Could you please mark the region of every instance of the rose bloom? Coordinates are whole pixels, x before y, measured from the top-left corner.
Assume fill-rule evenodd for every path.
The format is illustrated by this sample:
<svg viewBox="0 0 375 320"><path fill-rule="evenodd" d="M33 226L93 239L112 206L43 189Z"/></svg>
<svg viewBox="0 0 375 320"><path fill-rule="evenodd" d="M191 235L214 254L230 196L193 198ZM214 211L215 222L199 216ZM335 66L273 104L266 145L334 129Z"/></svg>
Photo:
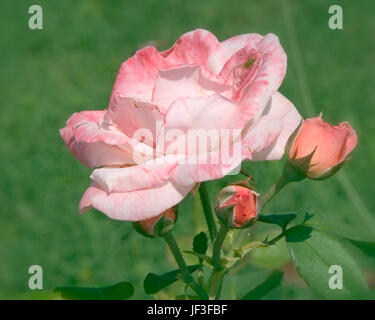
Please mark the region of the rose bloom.
<svg viewBox="0 0 375 320"><path fill-rule="evenodd" d="M357 143L357 136L355 131L347 121L334 126L322 120L321 117L315 117L303 121L293 142L289 154L290 158L300 159L308 156L314 152L310 161L310 165L307 171L307 177L314 179L321 179L329 176L335 172L344 162L355 147Z"/></svg>
<svg viewBox="0 0 375 320"><path fill-rule="evenodd" d="M237 227L247 226L251 221L257 217L258 209L257 203L258 199L258 194L248 188L242 186L235 185L226 187L218 194L217 199L216 212L220 211L220 209L224 209L228 207L232 207L231 221L227 221L227 217L220 217L224 219L223 223L228 225L228 223L233 227Z"/></svg>
<svg viewBox="0 0 375 320"><path fill-rule="evenodd" d="M155 47L149 46L141 49L121 65L110 98L108 108L100 111L85 111L73 114L60 133L68 148L79 161L90 168L96 168L91 175L92 182L79 204L79 212L84 212L93 207L113 219L139 221L154 217L180 202L199 182L221 178L239 166L244 159L256 161L280 159L284 153L287 140L302 119L292 103L277 91L286 73L287 57L276 35L244 34L219 42L213 34L205 30L199 29L182 35L170 49L159 52ZM235 136L234 131L241 132L232 143L227 144L220 139L205 146L186 147L182 142L188 141L190 130L212 130L232 130L229 136ZM241 151L240 156L229 158L222 155L223 146L233 153L235 144ZM198 155L204 155L207 161L189 161ZM162 137L163 144L157 142Z"/></svg>

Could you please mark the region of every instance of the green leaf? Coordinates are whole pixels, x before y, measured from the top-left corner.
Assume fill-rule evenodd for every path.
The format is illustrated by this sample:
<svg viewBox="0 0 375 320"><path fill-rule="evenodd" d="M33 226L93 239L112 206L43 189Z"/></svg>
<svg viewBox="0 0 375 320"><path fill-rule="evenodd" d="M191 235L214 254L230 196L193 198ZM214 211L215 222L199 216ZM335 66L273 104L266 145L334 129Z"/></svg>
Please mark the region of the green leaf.
<svg viewBox="0 0 375 320"><path fill-rule="evenodd" d="M222 285L221 294L220 299L231 300L238 299L246 295L249 291L249 289L257 287L259 285L269 277L272 271L264 271L252 265L247 265L238 272L234 273L231 271L225 276Z"/></svg>
<svg viewBox="0 0 375 320"><path fill-rule="evenodd" d="M76 300L122 300L127 299L134 294L134 288L132 284L127 282L120 282L116 284L109 286L96 288L84 287L59 287L55 288L55 292L59 292L63 299Z"/></svg>
<svg viewBox="0 0 375 320"><path fill-rule="evenodd" d="M362 229L359 230L352 226L343 222L332 219L332 217L326 214L319 213L314 215L310 220L305 223L317 230L333 233L347 239L363 242L370 242L375 243L375 238L371 233L367 232Z"/></svg>
<svg viewBox="0 0 375 320"><path fill-rule="evenodd" d="M116 300L120 300L127 299L133 295L134 293L134 288L132 284L127 282L120 282L118 284L101 288L101 290L105 298L105 299Z"/></svg>
<svg viewBox="0 0 375 320"><path fill-rule="evenodd" d="M208 248L208 239L206 234L204 233L206 232L202 232L200 233L194 237L193 244L193 251L199 254L201 254L205 255Z"/></svg>
<svg viewBox="0 0 375 320"><path fill-rule="evenodd" d="M337 238L318 230L315 230L308 226L297 226L289 229L286 233L286 240L293 260L300 275L311 289L318 295L323 298L330 299L358 299L365 298L368 293L367 287L359 268L353 259ZM343 289L331 289L329 285L329 280L336 276L336 272L330 274L329 270L331 266L340 266L342 269L342 277Z"/></svg>
<svg viewBox="0 0 375 320"><path fill-rule="evenodd" d="M146 294L154 294L178 280L178 277L180 273L180 269L177 269L161 275L157 275L153 273L149 273L144 280L144 289ZM188 267L189 272L192 273L196 271L199 267L199 265L193 265Z"/></svg>
<svg viewBox="0 0 375 320"><path fill-rule="evenodd" d="M175 300L201 300L201 297L196 295L197 296L189 295L179 295L175 297Z"/></svg>
<svg viewBox="0 0 375 320"><path fill-rule="evenodd" d="M275 224L280 226L282 230L285 230L288 224L297 217L297 214L293 213L288 213L284 214L260 214L258 217L258 221L261 222L271 224Z"/></svg>
<svg viewBox="0 0 375 320"><path fill-rule="evenodd" d="M362 242L353 240L349 241L365 253L366 256L372 258L375 262L375 244L373 241L372 243L368 242Z"/></svg>
<svg viewBox="0 0 375 320"><path fill-rule="evenodd" d="M275 270L260 284L253 289L245 295L242 299L243 300L259 300L263 298L278 286L279 286L282 280L283 275L283 271Z"/></svg>

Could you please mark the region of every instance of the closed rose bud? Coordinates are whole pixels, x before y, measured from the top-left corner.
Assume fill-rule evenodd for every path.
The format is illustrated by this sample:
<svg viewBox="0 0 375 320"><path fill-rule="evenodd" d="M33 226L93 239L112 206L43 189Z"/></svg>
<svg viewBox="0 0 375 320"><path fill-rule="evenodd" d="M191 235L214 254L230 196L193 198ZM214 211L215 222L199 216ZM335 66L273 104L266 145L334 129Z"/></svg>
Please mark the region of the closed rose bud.
<svg viewBox="0 0 375 320"><path fill-rule="evenodd" d="M147 220L139 221L133 223L135 229L141 234L147 237L160 237L172 229L176 219L176 214L174 208L170 208L161 214L157 216Z"/></svg>
<svg viewBox="0 0 375 320"><path fill-rule="evenodd" d="M242 227L247 227L256 221L258 211L257 208L257 204L258 194L246 187L236 185L232 185L224 188L218 195L216 201L215 211L220 221L225 225L229 227L241 228Z"/></svg>
<svg viewBox="0 0 375 320"><path fill-rule="evenodd" d="M301 165L307 177L313 179L323 179L328 177L335 173L343 164L357 144L357 136L355 131L346 121L336 126L334 126L322 120L320 116L304 120L291 139L289 143L289 162ZM303 160L305 158L305 164Z"/></svg>

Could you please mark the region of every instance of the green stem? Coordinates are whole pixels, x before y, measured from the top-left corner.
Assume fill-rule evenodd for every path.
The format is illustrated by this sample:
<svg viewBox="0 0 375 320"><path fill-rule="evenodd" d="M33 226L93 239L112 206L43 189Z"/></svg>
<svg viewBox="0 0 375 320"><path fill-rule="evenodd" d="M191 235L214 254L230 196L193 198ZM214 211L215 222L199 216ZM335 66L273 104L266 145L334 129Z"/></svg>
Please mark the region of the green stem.
<svg viewBox="0 0 375 320"><path fill-rule="evenodd" d="M227 269L223 269L219 271L215 269L213 269L209 280L209 295L211 300L218 300L220 295L221 288L224 277L227 273L228 271Z"/></svg>
<svg viewBox="0 0 375 320"><path fill-rule="evenodd" d="M247 260L249 259L250 255L250 251L255 248L264 248L275 244L281 239L285 236L285 232L281 232L279 235L270 240L266 242L262 241L254 241L242 247L241 250L243 254L242 258L240 259L228 269L229 273L233 275L237 273L247 264Z"/></svg>
<svg viewBox="0 0 375 320"><path fill-rule="evenodd" d="M213 248L213 257L212 261L214 266L216 270L220 270L223 268L221 258L221 254L222 246L224 242L226 236L230 228L224 225L222 225L215 239L215 240Z"/></svg>
<svg viewBox="0 0 375 320"><path fill-rule="evenodd" d="M206 185L202 181L199 188L199 192L202 204L203 209L207 224L210 237L212 241L215 239L217 231L216 225L212 208L210 203L208 191Z"/></svg>
<svg viewBox="0 0 375 320"><path fill-rule="evenodd" d="M170 231L163 235L163 236L173 255L177 264L179 267L183 277L184 282L189 286L203 299L208 300L208 296L207 294L195 281L188 270L187 266L179 248L178 245L175 240L171 231Z"/></svg>
<svg viewBox="0 0 375 320"><path fill-rule="evenodd" d="M200 232L201 230L201 223L202 213L201 202L199 194L198 193L194 195L193 208L193 217L194 233L196 234Z"/></svg>
<svg viewBox="0 0 375 320"><path fill-rule="evenodd" d="M228 226L222 225L219 231L216 236L213 247L213 254L212 263L214 267L211 274L209 282L209 294L211 299L215 299L218 298L223 278L227 270L223 267L221 259L221 252L224 241L226 236L230 229Z"/></svg>
<svg viewBox="0 0 375 320"><path fill-rule="evenodd" d="M247 251L250 249L255 248L262 248L267 247L273 245L285 236L285 232L284 231L279 234L279 235L268 241L255 241L251 242L246 245L242 247L242 250L246 252Z"/></svg>
<svg viewBox="0 0 375 320"><path fill-rule="evenodd" d="M264 207L280 190L287 185L290 181L286 179L284 175L282 175L276 182L276 183L272 185L270 189L262 196L261 196L259 201L260 207L260 208L264 208Z"/></svg>

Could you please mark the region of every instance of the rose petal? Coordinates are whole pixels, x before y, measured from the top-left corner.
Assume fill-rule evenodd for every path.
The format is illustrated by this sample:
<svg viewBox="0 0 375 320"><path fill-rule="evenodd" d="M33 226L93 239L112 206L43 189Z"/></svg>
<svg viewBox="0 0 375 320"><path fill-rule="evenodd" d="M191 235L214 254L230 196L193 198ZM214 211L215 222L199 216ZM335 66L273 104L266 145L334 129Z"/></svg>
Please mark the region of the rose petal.
<svg viewBox="0 0 375 320"><path fill-rule="evenodd" d="M182 150L187 154L206 153L217 149L221 140L221 136L226 133L226 129L231 136L236 130L240 131L244 124L238 106L231 101L219 95L214 95L208 98L181 98L175 101L167 113L165 119L165 153L171 153L167 150ZM199 138L195 144L192 142ZM174 132L178 133L175 136ZM204 141L208 142L205 145Z"/></svg>
<svg viewBox="0 0 375 320"><path fill-rule="evenodd" d="M61 137L74 156L83 164L91 168L101 166L120 165L133 163L133 156L130 152L118 147L120 145L129 144L129 138L120 133L102 129L99 124L103 117L105 111L86 111L73 114L67 122L66 126L60 130Z"/></svg>
<svg viewBox="0 0 375 320"><path fill-rule="evenodd" d="M147 103L128 97L124 97L120 95L116 95L112 100L104 118L105 123L115 123L119 129L131 138L135 138L137 135L142 136L142 141L152 147L155 145L156 132L163 125L164 117L155 105ZM144 137L141 133L147 130L148 134Z"/></svg>
<svg viewBox="0 0 375 320"><path fill-rule="evenodd" d="M211 78L205 78L201 72L202 67L197 65L193 66L187 66L179 67L162 71L159 71L153 94L152 102L156 104L160 108L163 113L166 113L173 102L179 98L184 97L189 97L193 98L198 97L208 97L216 93L223 93L230 90L230 87L222 83L216 82L218 79L207 74Z"/></svg>
<svg viewBox="0 0 375 320"><path fill-rule="evenodd" d="M128 192L143 189L149 189L163 184L171 175L176 167L180 157L169 155L162 158L151 160L142 164L123 168L102 168L94 170L91 176L92 180L99 184L107 193L116 192Z"/></svg>
<svg viewBox="0 0 375 320"><path fill-rule="evenodd" d="M150 103L152 97L152 93L157 76L159 70L167 69L169 65L165 60L158 52L156 48L149 46L139 50L130 58L122 64L118 73L111 95L110 101L112 101L117 94L126 97L133 97Z"/></svg>
<svg viewBox="0 0 375 320"><path fill-rule="evenodd" d="M344 122L339 124L339 127L343 128L347 130L347 136L346 140L345 145L343 148L343 150L341 160L340 162L346 158L353 150L357 144L357 140L358 140L356 132L351 126L348 122Z"/></svg>
<svg viewBox="0 0 375 320"><path fill-rule="evenodd" d="M242 140L243 152L249 159L253 159L253 155L265 149L271 145L278 138L282 131L282 123L281 119L271 115L265 115L258 119L247 131L245 135Z"/></svg>
<svg viewBox="0 0 375 320"><path fill-rule="evenodd" d="M287 59L286 55L278 40L277 36L268 33L262 40L258 42L255 48L255 52L260 55L261 60L256 71L256 75L245 78L238 89L234 94L232 98L240 103L243 114L247 117L251 117L256 113L259 117L268 101L271 97L278 89L286 73Z"/></svg>
<svg viewBox="0 0 375 320"><path fill-rule="evenodd" d="M302 118L295 107L288 99L278 92L272 96L263 112L262 116L270 115L279 119L282 121L282 129L276 140L270 145L262 150L252 154L252 161L274 160L278 160L282 158L285 152L286 143L287 143L290 136L298 126L301 122Z"/></svg>
<svg viewBox="0 0 375 320"><path fill-rule="evenodd" d="M219 74L219 76L223 78L228 85L235 86L236 88L232 98L237 101L243 89L246 86L254 79L258 71L263 60L263 55L259 53L253 48L249 46L246 46L239 50L230 57L225 64Z"/></svg>
<svg viewBox="0 0 375 320"><path fill-rule="evenodd" d="M231 101L220 95L216 94L207 98L181 98L175 101L169 110L165 117L165 128L179 128L184 130L189 129L217 129L217 130L229 128L238 128L238 123L234 123L232 119L237 119L237 115L239 111L239 107Z"/></svg>
<svg viewBox="0 0 375 320"><path fill-rule="evenodd" d="M199 182L211 180L219 179L232 172L239 167L243 159L243 153L241 153L241 145L239 141L226 149L222 149L215 151L197 155L190 155L185 162L178 165L173 176L173 177L178 183L187 185Z"/></svg>
<svg viewBox="0 0 375 320"><path fill-rule="evenodd" d="M225 56L227 61L233 54L234 54L239 50L247 46L252 48L256 48L258 43L264 38L261 35L254 33L251 34L244 34L232 37L226 40L221 42L221 47Z"/></svg>
<svg viewBox="0 0 375 320"><path fill-rule="evenodd" d="M177 66L189 64L195 64L202 65L211 71L217 74L225 62L226 58L216 37L209 31L202 29L196 29L196 30L186 33L179 38L172 48L160 53L170 65Z"/></svg>
<svg viewBox="0 0 375 320"><path fill-rule="evenodd" d="M124 193L112 193L108 194L103 190L94 181L86 191L81 200L79 206L80 213L82 213L92 208L94 208L106 214L109 218L117 220L138 221L149 219L156 216L180 202L192 189L195 185L179 185L172 181L168 181L160 186L153 188Z"/></svg>

